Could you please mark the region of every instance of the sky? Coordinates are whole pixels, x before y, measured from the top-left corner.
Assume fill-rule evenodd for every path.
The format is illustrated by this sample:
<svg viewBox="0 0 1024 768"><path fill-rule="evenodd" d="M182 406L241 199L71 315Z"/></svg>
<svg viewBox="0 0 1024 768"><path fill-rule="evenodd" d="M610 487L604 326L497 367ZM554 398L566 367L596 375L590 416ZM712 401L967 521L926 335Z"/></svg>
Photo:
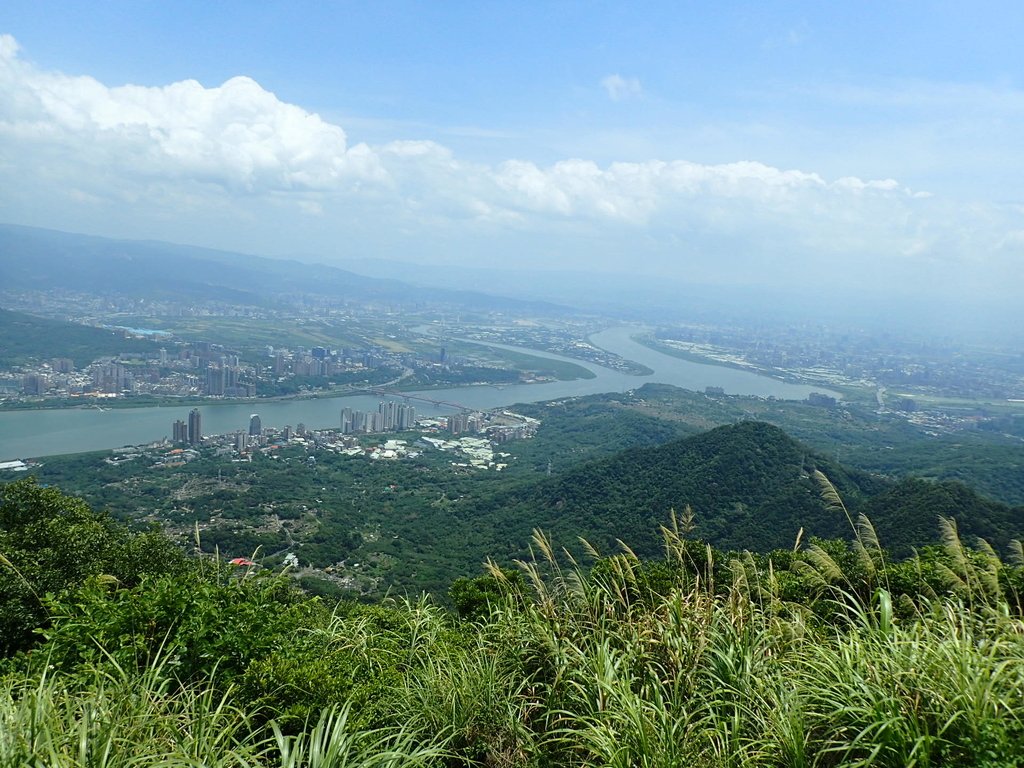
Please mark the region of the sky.
<svg viewBox="0 0 1024 768"><path fill-rule="evenodd" d="M57 2L6 0L0 7L0 221L117 237L157 239L267 255L331 260L395 260L421 264L638 275L661 284L756 287L854 301L863 296L1012 304L1024 289L1024 3L1016 2L459 2Z"/></svg>

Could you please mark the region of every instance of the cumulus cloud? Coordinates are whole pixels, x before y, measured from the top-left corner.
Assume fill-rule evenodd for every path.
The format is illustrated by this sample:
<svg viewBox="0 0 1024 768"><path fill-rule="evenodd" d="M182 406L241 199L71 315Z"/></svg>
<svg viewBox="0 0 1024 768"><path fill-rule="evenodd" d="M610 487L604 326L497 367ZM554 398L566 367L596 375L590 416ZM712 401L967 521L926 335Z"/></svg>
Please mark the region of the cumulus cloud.
<svg viewBox="0 0 1024 768"><path fill-rule="evenodd" d="M68 228L67 212L81 211L81 220L132 216L141 224L178 221L179 231L205 215L209 228L220 227L217 245L244 247L251 241L231 240L242 229L262 244L274 232L283 250L316 227L326 243L345 242L357 231L366 250L401 235L417 249L443 251L450 259L482 253L502 258L502 244L533 235L536 252L557 252L569 267L591 260L595 242L613 257L643 252L645 264L669 270L704 264L709 270L733 263L755 264L752 254L768 254L759 263L781 273L820 268L825 264L854 264L865 274L891 268L893 260L977 263L985 258L1018 259L1021 225L1020 211L972 210L908 189L895 179L827 178L811 170L785 169L750 160L713 165L672 159L602 164L575 157L543 166L522 158L487 163L462 161L448 146L414 138L374 146L350 141L345 129L268 91L250 77L238 76L214 87L187 80L160 87L109 86L93 78L46 71L23 60L13 37L0 35L0 217L12 220L12 211L36 211L32 223ZM611 99L641 95L640 82L615 74L601 81Z"/></svg>
<svg viewBox="0 0 1024 768"><path fill-rule="evenodd" d="M81 159L86 162L92 157L106 165L119 162L134 175L189 178L241 189L324 189L345 179L380 180L387 175L365 146L348 147L344 130L297 106L286 103L248 77L234 77L217 87L208 88L191 79L162 87L121 86L109 87L90 77L75 77L37 70L19 60L17 43L7 34L0 42L0 88L5 97L0 105L0 134L11 140L31 141L81 150Z"/></svg>
<svg viewBox="0 0 1024 768"><path fill-rule="evenodd" d="M616 73L604 77L599 83L612 101L621 101L632 97L636 97L642 95L643 91L640 81L636 78L626 78Z"/></svg>
<svg viewBox="0 0 1024 768"><path fill-rule="evenodd" d="M910 193L893 180L867 181L846 177L830 183L817 174L794 170L783 170L753 161L711 165L680 161L617 162L603 168L591 161L577 159L558 162L543 169L529 162L509 161L498 167L495 176L498 186L509 193L507 204L551 214L605 218L644 225L663 213L675 213L682 208L691 212L726 203L742 205L746 216L746 205L756 204L763 213L779 214L817 200L821 205L840 196L894 193L903 198Z"/></svg>
<svg viewBox="0 0 1024 768"><path fill-rule="evenodd" d="M135 183L213 185L229 196L294 195L297 208L307 213L326 211L332 198L355 196L381 204L450 215L483 215L492 220L528 222L528 214L644 225L665 211L707 209L706 200L742 200L782 210L794 204L800 194L901 192L894 180L868 181L847 177L829 184L815 173L779 169L757 162L705 165L683 161L599 164L585 159L568 159L543 168L524 160L508 160L493 166L461 162L450 149L433 141L409 139L374 147L361 143L350 145L344 129L278 97L244 75L209 88L191 79L161 87L108 86L92 78L43 71L21 60L13 37L2 36L0 48L0 137L28 158L54 157L53 167L74 180L78 194L96 198L120 185L122 197L144 194L146 189L124 192ZM640 82L614 74L601 81L612 99L641 93ZM89 185L89 168L98 171Z"/></svg>

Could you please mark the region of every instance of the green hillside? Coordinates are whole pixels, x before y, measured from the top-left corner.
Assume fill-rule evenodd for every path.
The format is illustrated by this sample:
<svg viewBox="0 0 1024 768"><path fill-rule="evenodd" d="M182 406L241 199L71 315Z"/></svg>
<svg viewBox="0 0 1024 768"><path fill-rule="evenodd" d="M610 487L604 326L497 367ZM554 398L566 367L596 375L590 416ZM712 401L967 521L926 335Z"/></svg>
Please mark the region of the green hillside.
<svg viewBox="0 0 1024 768"><path fill-rule="evenodd" d="M958 484L907 480L896 483L840 467L769 424L745 421L679 439L681 425L667 426L635 410L605 411L590 402L581 410L570 405L551 407L536 439L505 444L515 456L504 473L478 472L452 467L449 454L427 451L418 458L400 462L369 461L320 450L313 468L302 446L279 451L276 460L257 455L250 464L210 455L176 468L149 468L143 459L114 466L95 455L48 459L37 471L40 480L67 488L122 518L163 521L184 540L191 541L198 521L205 548L233 556L250 556L257 547L276 564L291 550L305 564L321 570L341 561L351 589L374 596L390 589L402 592L441 591L456 576L473 573L488 556L506 565L526 555L534 528L544 529L578 553L577 537L584 537L605 552L615 550L619 539L643 556L656 557L662 550L658 527L689 504L695 514L692 534L723 549L765 551L791 548L801 527L805 537L849 537L852 529L846 515L825 505L812 472L819 469L836 485L853 514L867 512L890 547L901 553L937 541L939 513L957 520L967 536L982 535L1002 550L1010 539L1024 534L1024 510L991 501Z"/></svg>
<svg viewBox="0 0 1024 768"><path fill-rule="evenodd" d="M850 528L843 515L828 510L811 475L816 468L826 473L846 497L855 502L884 486L864 475L853 475L805 448L776 427L760 422L741 422L655 447L632 449L602 460L577 466L561 475L483 502L486 514L471 514L477 525L502 532L508 542L521 542L535 526L551 531L564 540L579 535L607 549L621 539L642 555L655 556L661 547L657 528L668 520L671 508L680 511L688 504L695 514L695 535L724 548L748 548L761 551L792 546L800 527L820 536L844 535Z"/></svg>
<svg viewBox="0 0 1024 768"><path fill-rule="evenodd" d="M839 489L852 515L862 511L870 517L888 545L902 552L936 541L938 515L956 520L965 534L984 537L1000 548L1024 533L1024 507L1014 508L985 498L960 483L939 483L910 479L894 483L843 467L805 447L778 428L762 422L741 422L657 446L628 450L611 457L579 465L558 476L472 502L462 515L473 521L474 533L490 532L492 551L513 555L534 527L550 531L569 542L579 535L609 551L621 539L643 556L656 556L662 546L657 532L671 511L690 506L695 516L693 535L723 549L765 551L791 547L802 528L805 537L847 538L853 534L848 516L823 502L820 486L811 475L818 469Z"/></svg>
<svg viewBox="0 0 1024 768"><path fill-rule="evenodd" d="M911 548L933 539L936 532L935 522L939 516L955 520L962 535L972 540L976 537L984 539L1002 551L1006 551L1011 539L1024 537L1024 506L1012 507L983 497L974 490L960 483L949 481L938 482L908 477L867 501L860 510L872 520L880 537L898 557L909 556Z"/></svg>
<svg viewBox="0 0 1024 768"><path fill-rule="evenodd" d="M522 768L801 766L1020 766L1024 733L1024 566L967 543L947 524L942 545L898 563L882 556L871 536L861 535L856 548L841 541L823 541L765 555L721 553L696 540L667 535L663 557L647 562L627 553L565 567L553 554L559 542L537 535L534 556L518 566L451 584L452 611L427 598L366 605L311 597L295 587L289 572L214 556L186 557L157 533L132 534L77 500L27 480L0 489L0 765L58 768L189 766L312 768Z"/></svg>
<svg viewBox="0 0 1024 768"><path fill-rule="evenodd" d="M127 338L120 332L39 317L24 313L0 309L0 368L22 364L32 360L46 360L52 358L72 358L77 366L83 366L102 356L112 356L122 352L137 352L154 351L159 346L155 342L134 338Z"/></svg>
<svg viewBox="0 0 1024 768"><path fill-rule="evenodd" d="M631 400L622 402L619 407L657 417L663 421L683 424L690 428L706 429L744 419L770 422L820 454L831 457L843 465L896 479L909 476L962 482L989 497L1011 505L1024 505L1024 443L1012 433L1023 430L1024 417L989 415L981 408L976 428L937 433L894 414L880 414L872 407L847 402L836 408L821 408L806 403L741 396L713 397L667 385L644 384ZM610 396L598 396L607 406L614 405Z"/></svg>

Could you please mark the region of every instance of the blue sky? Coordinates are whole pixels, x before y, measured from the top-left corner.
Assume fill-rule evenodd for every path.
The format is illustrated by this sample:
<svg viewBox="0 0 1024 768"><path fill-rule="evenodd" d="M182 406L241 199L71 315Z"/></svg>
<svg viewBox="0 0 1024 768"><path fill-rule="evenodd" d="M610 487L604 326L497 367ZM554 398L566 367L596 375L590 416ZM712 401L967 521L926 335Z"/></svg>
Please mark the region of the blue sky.
<svg viewBox="0 0 1024 768"><path fill-rule="evenodd" d="M7 2L0 6L0 34L6 34L0 73L0 220L125 237L149 237L278 255L291 253L509 267L632 270L679 280L806 286L824 278L862 291L1019 292L1024 272L1024 3L999 3L469 3Z"/></svg>

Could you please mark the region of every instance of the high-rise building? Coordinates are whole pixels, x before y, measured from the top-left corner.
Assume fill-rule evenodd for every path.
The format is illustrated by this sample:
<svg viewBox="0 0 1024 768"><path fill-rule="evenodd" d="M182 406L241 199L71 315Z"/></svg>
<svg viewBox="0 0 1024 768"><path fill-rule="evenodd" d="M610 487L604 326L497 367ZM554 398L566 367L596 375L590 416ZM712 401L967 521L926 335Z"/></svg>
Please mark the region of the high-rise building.
<svg viewBox="0 0 1024 768"><path fill-rule="evenodd" d="M406 404L400 404L397 409L396 428L400 431L405 431L413 428L415 424L415 410L413 406Z"/></svg>
<svg viewBox="0 0 1024 768"><path fill-rule="evenodd" d="M341 433L346 435L353 433L353 409L346 407L341 410L341 415L340 422Z"/></svg>
<svg viewBox="0 0 1024 768"><path fill-rule="evenodd" d="M174 421L172 429L173 442L177 444L188 443L188 424L183 420L178 420Z"/></svg>
<svg viewBox="0 0 1024 768"><path fill-rule="evenodd" d="M378 407L378 413L381 417L381 431L390 431L395 428L396 420L396 405L394 401L381 401Z"/></svg>
<svg viewBox="0 0 1024 768"><path fill-rule="evenodd" d="M460 434L469 431L469 415L464 412L452 415L447 418L447 430L453 434Z"/></svg>
<svg viewBox="0 0 1024 768"><path fill-rule="evenodd" d="M251 414L250 417L248 434L251 436L260 436L262 433L261 417L257 414Z"/></svg>
<svg viewBox="0 0 1024 768"><path fill-rule="evenodd" d="M25 374L22 379L22 389L26 395L40 395L44 394L48 387L49 383L46 377L36 374Z"/></svg>
<svg viewBox="0 0 1024 768"><path fill-rule="evenodd" d="M369 414L369 426L368 431L374 433L386 432L384 424L384 414L378 412Z"/></svg>
<svg viewBox="0 0 1024 768"><path fill-rule="evenodd" d="M248 448L249 436L244 430L238 430L235 434L235 448L239 453L244 452Z"/></svg>
<svg viewBox="0 0 1024 768"><path fill-rule="evenodd" d="M188 418L188 442L192 445L198 445L202 440L201 415L198 408L195 408L190 411Z"/></svg>
<svg viewBox="0 0 1024 768"><path fill-rule="evenodd" d="M210 366L206 371L206 391L208 395L215 396L223 396L225 393L225 369L221 366Z"/></svg>
<svg viewBox="0 0 1024 768"><path fill-rule="evenodd" d="M352 433L366 433L368 430L368 421L366 412L358 411L354 411L352 415Z"/></svg>

